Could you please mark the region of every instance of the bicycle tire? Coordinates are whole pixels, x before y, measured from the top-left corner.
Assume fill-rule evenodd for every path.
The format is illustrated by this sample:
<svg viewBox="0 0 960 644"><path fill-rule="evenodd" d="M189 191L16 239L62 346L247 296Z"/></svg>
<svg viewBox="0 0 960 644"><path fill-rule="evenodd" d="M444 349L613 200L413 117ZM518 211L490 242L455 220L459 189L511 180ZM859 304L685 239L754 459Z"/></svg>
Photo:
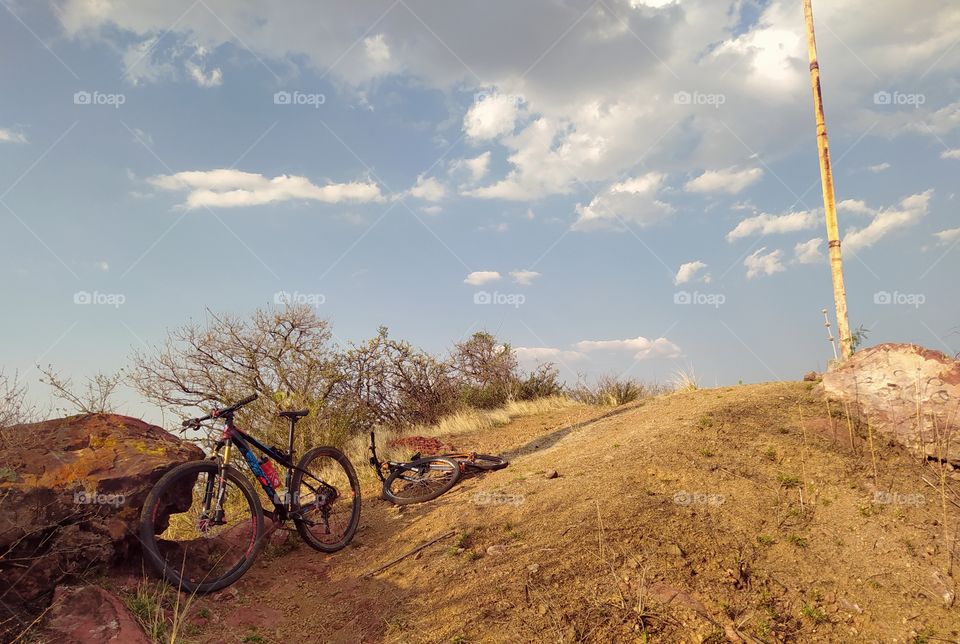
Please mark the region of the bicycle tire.
<svg viewBox="0 0 960 644"><path fill-rule="evenodd" d="M503 469L509 465L509 461L500 456L481 454L475 454L468 458L447 456L449 458L453 458L463 464L466 468L483 471L495 471Z"/></svg>
<svg viewBox="0 0 960 644"><path fill-rule="evenodd" d="M394 468L383 484L383 497L397 505L405 505L430 501L449 491L461 478L461 469L458 462L444 457L428 457L401 464L404 466ZM440 476L433 479L434 485L430 483L420 470L425 467L427 474L440 472ZM411 471L417 472L413 477L409 476ZM401 487L404 483L409 484Z"/></svg>
<svg viewBox="0 0 960 644"><path fill-rule="evenodd" d="M321 552L332 553L340 550L350 543L358 527L361 509L361 492L358 478L354 469L348 458L336 448L330 447L318 447L308 451L299 461L291 482L291 488L297 496L296 501L300 505L301 486L311 463L319 457L327 457L332 459L342 467L350 486L351 491L349 499L351 504L350 515L347 527L342 536L331 544L323 541L311 531L311 526L302 518L293 517L294 523L302 539L311 547ZM317 508L322 514L322 508Z"/></svg>
<svg viewBox="0 0 960 644"><path fill-rule="evenodd" d="M185 463L174 467L160 478L148 495L141 512L139 531L141 542L147 559L158 573L172 585L182 591L201 594L219 590L237 581L251 566L263 547L264 523L263 511L255 492L245 477L234 468L227 466L224 473L226 479L236 485L245 499L250 510L254 532L250 537L247 548L241 560L222 575L212 578L207 575L202 577L180 574L186 567L186 552L180 568L170 564L161 551L156 532L159 527L166 529L171 513L158 518L158 511L165 492L174 491L174 486L183 485L192 477L195 484L202 472L212 475L218 474L218 465L215 461L205 460ZM188 512L195 501L191 501L190 505L180 512Z"/></svg>

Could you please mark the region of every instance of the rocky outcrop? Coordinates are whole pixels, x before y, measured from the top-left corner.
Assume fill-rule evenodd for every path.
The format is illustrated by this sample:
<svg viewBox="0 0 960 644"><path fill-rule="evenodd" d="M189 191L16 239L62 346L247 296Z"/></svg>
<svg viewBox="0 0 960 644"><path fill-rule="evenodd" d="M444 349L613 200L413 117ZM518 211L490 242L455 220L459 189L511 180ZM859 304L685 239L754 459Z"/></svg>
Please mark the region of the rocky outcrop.
<svg viewBox="0 0 960 644"><path fill-rule="evenodd" d="M68 642L72 644L98 644L110 642L118 644L150 644L150 640L132 615L117 597L103 589L95 586L74 587L57 587L52 603L45 617L43 635L53 641Z"/></svg>
<svg viewBox="0 0 960 644"><path fill-rule="evenodd" d="M882 344L858 352L823 375L822 386L826 396L855 406L876 430L889 435L898 442L928 455L960 462L960 434L957 430L960 419L960 362L940 352L909 344Z"/></svg>
<svg viewBox="0 0 960 644"><path fill-rule="evenodd" d="M0 588L0 623L3 610L14 611L46 605L54 588L65 579L119 561L139 551L136 534L140 510L151 487L173 465L204 457L201 450L156 426L125 416L97 413L3 428L0 468L0 577L4 582Z"/></svg>

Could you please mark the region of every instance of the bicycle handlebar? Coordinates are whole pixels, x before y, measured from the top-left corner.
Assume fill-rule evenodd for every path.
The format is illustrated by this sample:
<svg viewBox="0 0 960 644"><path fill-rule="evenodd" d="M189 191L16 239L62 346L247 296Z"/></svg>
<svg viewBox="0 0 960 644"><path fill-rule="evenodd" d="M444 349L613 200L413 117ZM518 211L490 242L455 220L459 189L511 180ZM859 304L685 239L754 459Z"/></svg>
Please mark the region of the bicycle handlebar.
<svg viewBox="0 0 960 644"><path fill-rule="evenodd" d="M233 413L242 407L252 402L258 398L258 394L251 394L251 395L237 402L232 405L222 409L215 409L209 414L205 416L197 418L185 420L181 423L184 428L198 428L201 422L229 415Z"/></svg>

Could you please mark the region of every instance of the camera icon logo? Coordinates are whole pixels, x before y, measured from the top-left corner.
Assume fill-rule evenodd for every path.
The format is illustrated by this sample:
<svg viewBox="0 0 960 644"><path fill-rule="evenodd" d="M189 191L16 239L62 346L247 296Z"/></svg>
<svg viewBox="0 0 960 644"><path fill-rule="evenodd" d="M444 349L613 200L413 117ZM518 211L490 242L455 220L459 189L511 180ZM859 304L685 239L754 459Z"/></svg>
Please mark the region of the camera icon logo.
<svg viewBox="0 0 960 644"><path fill-rule="evenodd" d="M686 291L679 291L674 294L674 304L687 305L692 303L692 297L690 292Z"/></svg>
<svg viewBox="0 0 960 644"><path fill-rule="evenodd" d="M73 100L74 104L79 105L87 105L91 104L92 100L92 96L90 92L86 91L76 91L73 96Z"/></svg>
<svg viewBox="0 0 960 644"><path fill-rule="evenodd" d="M878 305L886 305L891 304L892 300L892 296L890 292L884 291L880 291L874 294L874 303Z"/></svg>
<svg viewBox="0 0 960 644"><path fill-rule="evenodd" d="M680 91L675 93L673 99L675 104L682 105L690 105L692 101L692 96L689 92L685 91Z"/></svg>
<svg viewBox="0 0 960 644"><path fill-rule="evenodd" d="M490 304L492 301L492 296L490 292L484 291L480 291L475 293L473 299L475 304Z"/></svg>
<svg viewBox="0 0 960 644"><path fill-rule="evenodd" d="M279 91L274 93L273 100L274 104L281 105L287 105L291 104L292 100L292 96L290 92L284 91Z"/></svg>
<svg viewBox="0 0 960 644"><path fill-rule="evenodd" d="M892 102L892 96L890 92L884 91L879 91L874 94L873 100L876 105L890 105Z"/></svg>
<svg viewBox="0 0 960 644"><path fill-rule="evenodd" d="M85 291L79 291L74 294L73 299L75 304L83 305L87 305L92 303L92 293Z"/></svg>

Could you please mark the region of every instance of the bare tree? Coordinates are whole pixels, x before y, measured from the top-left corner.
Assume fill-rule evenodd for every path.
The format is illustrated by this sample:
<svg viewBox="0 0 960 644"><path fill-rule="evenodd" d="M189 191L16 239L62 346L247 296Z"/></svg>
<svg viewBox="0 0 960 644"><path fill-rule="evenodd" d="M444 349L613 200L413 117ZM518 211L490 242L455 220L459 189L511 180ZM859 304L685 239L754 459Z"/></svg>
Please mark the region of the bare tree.
<svg viewBox="0 0 960 644"><path fill-rule="evenodd" d="M23 423L31 422L36 420L37 412L35 407L26 401L27 386L19 380L19 374L15 372L12 376L8 376L0 369L0 428Z"/></svg>
<svg viewBox="0 0 960 644"><path fill-rule="evenodd" d="M519 378L517 358L510 346L499 341L493 334L486 332L477 332L467 340L455 344L451 354L451 364L466 403L476 407L487 408L503 405L512 395Z"/></svg>
<svg viewBox="0 0 960 644"><path fill-rule="evenodd" d="M42 368L37 365L43 376L40 381L52 388L54 397L66 403L67 407L58 408L59 412L68 413L72 412L84 414L111 413L116 411L112 398L113 394L123 379L123 371L112 374L97 373L94 377L87 379L84 387L76 389L71 379L63 377L54 369L52 365Z"/></svg>

